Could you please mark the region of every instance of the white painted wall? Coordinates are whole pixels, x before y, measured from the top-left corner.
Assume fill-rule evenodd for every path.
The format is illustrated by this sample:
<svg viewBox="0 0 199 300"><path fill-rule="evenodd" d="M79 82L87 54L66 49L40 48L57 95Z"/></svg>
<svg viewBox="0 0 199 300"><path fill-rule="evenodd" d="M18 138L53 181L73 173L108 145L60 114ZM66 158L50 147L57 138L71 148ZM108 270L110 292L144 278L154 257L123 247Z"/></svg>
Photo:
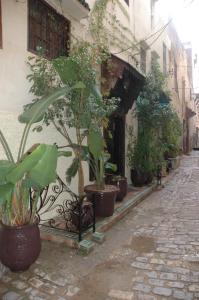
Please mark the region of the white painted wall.
<svg viewBox="0 0 199 300"><path fill-rule="evenodd" d="M28 56L32 54L27 51L27 1L2 0L2 18L3 40L3 49L0 49L0 127L6 137L15 157L16 157L23 128L23 125L18 122L18 116L23 110L23 105L29 103L34 97L29 92L30 86L26 78L29 72L28 66L26 64ZM51 144L55 142L60 145L64 145L65 143L62 137L58 134L54 128L49 127L44 129L41 133L32 133L29 137L27 148L35 143L47 143ZM62 158L59 162L59 173L63 179L65 171L72 159ZM80 32L80 27L85 27L69 16L67 16L72 22L72 27L74 28L74 32ZM73 191L77 191L77 181L73 180L71 187ZM85 165L85 182L88 183L88 169ZM0 159L6 158L0 145ZM49 1L56 8L55 2ZM62 9L57 6L58 10Z"/></svg>

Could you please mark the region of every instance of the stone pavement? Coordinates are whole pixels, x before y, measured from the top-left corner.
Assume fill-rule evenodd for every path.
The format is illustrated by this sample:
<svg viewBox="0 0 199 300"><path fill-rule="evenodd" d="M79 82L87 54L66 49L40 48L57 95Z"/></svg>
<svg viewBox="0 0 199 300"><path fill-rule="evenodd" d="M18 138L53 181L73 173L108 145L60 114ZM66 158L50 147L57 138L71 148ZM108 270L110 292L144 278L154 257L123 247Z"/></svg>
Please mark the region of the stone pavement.
<svg viewBox="0 0 199 300"><path fill-rule="evenodd" d="M48 299L53 300L148 300L184 299L188 300L199 299L199 152L193 152L191 156L185 156L175 176L163 189L155 192L136 207L122 220L106 233L106 240L102 245L98 245L91 254L85 257L78 255L75 251L64 246L47 242L43 242L43 249L39 260L26 273L16 274L6 271L0 280L0 299L7 300L31 299L36 300Z"/></svg>

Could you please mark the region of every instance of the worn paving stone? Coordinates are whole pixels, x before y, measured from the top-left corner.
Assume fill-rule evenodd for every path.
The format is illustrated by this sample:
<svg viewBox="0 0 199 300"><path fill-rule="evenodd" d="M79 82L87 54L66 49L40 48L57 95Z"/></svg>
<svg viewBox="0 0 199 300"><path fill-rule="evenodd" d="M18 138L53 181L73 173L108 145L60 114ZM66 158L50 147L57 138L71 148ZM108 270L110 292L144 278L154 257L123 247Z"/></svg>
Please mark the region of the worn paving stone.
<svg viewBox="0 0 199 300"><path fill-rule="evenodd" d="M171 296L172 292L172 290L168 288L160 287L156 287L153 289L153 293L159 295L168 297Z"/></svg>
<svg viewBox="0 0 199 300"><path fill-rule="evenodd" d="M175 290L173 294L174 299L190 300L194 299L193 298L193 294L189 293L185 293L185 292L179 290Z"/></svg>
<svg viewBox="0 0 199 300"><path fill-rule="evenodd" d="M136 284L133 288L135 290L140 291L145 293L149 293L151 289L151 286L149 285L144 284L140 283Z"/></svg>
<svg viewBox="0 0 199 300"><path fill-rule="evenodd" d="M0 299L17 300L115 300L173 300L177 299L192 300L199 300L199 272L198 268L199 246L199 184L199 153L194 153L183 158L181 167L177 170L174 177L166 183L165 187L155 192L133 209L122 221L106 232L106 239L103 244L95 244L93 251L86 256L78 256L76 251L67 249L64 245L44 242L40 258L26 273L14 274L6 269L0 281ZM83 243L87 250L88 243Z"/></svg>
<svg viewBox="0 0 199 300"><path fill-rule="evenodd" d="M13 291L10 291L8 292L2 296L2 300L21 300L22 298L23 297L19 294Z"/></svg>
<svg viewBox="0 0 199 300"><path fill-rule="evenodd" d="M169 280L175 280L176 282L177 278L177 275L172 273L161 273L160 275L160 279Z"/></svg>
<svg viewBox="0 0 199 300"><path fill-rule="evenodd" d="M24 281L16 280L14 281L12 281L12 285L17 289L22 290L27 288L28 286Z"/></svg>
<svg viewBox="0 0 199 300"><path fill-rule="evenodd" d="M134 294L132 292L117 290L110 290L109 294L107 295L111 298L117 299L120 300L133 300L134 298Z"/></svg>

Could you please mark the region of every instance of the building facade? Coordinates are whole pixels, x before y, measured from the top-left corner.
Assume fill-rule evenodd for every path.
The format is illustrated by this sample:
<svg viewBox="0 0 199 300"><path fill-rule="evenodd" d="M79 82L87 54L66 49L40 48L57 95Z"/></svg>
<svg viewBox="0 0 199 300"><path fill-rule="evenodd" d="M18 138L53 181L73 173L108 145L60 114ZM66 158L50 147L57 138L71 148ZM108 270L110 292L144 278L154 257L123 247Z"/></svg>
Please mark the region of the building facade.
<svg viewBox="0 0 199 300"><path fill-rule="evenodd" d="M192 62L190 50L185 48L180 41L175 30L172 26L166 26L159 16L156 7L159 0L97 0L102 2L106 7L104 22L108 35L108 41L114 71L111 77L104 64L100 75L106 78L106 88L111 96L121 97L120 109L117 115L114 115L110 121L110 125L113 135L113 139L109 146L112 158L118 164L118 168L121 174L126 176L130 182L130 171L125 160L128 141L126 127L133 124L136 132L137 121L132 118L132 111L135 106L135 102L144 81L146 74L150 71L151 63L153 59L158 61L164 74L168 77L168 86L171 92L171 101L183 124L183 133L182 146L185 152L190 151L195 128L194 113L194 105L192 99L192 85L191 66ZM29 92L30 86L26 78L30 71L27 64L28 56L36 54L37 45L47 48L47 55L49 59L60 55L67 55L70 44L71 36L92 41L92 37L89 31L89 17L96 2L95 0L82 1L78 0L27 0L23 1L9 0L0 0L1 6L0 15L0 118L1 128L12 147L13 152L16 155L22 130L22 126L17 120L19 114L22 110L24 105L28 103L33 99L33 95ZM29 143L42 142L62 144L62 140L53 128L48 127L41 133L32 133ZM59 168L63 177L68 164L67 160L61 160ZM86 184L89 180L89 171L85 164ZM72 183L72 189L76 192L76 182L75 179ZM0 157L3 153L0 148ZM120 139L118 144L118 136Z"/></svg>

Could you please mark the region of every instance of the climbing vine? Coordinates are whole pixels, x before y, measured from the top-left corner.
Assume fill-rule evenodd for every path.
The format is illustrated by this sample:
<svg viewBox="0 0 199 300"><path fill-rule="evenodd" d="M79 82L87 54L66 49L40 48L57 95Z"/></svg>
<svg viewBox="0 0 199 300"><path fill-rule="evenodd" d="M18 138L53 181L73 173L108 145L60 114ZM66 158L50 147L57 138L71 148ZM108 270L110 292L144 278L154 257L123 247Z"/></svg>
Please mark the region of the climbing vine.
<svg viewBox="0 0 199 300"><path fill-rule="evenodd" d="M117 4L125 17L125 18L129 20L129 16L127 11L122 5L119 0L97 0L94 5L93 9L90 16L89 25L89 29L94 42L98 45L101 50L106 51L106 53L110 52L110 47L114 47L123 52L126 48L134 49L138 50L136 46L137 42L131 31L128 27L123 25L121 21L117 17L116 8L116 4Z"/></svg>

